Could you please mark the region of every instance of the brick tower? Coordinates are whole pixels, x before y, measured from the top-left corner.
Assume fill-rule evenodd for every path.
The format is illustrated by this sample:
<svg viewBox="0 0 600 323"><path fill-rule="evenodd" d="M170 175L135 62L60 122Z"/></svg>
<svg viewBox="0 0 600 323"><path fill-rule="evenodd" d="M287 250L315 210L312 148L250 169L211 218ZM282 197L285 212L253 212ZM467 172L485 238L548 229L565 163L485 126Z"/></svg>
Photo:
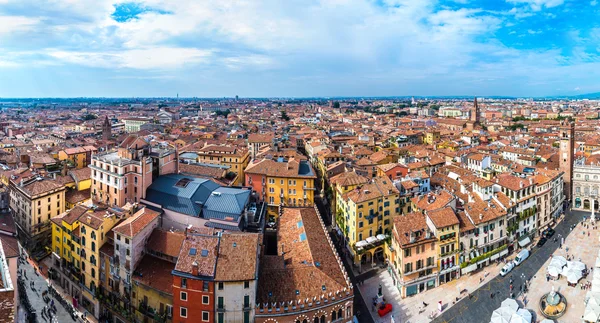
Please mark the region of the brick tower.
<svg viewBox="0 0 600 323"><path fill-rule="evenodd" d="M108 118L106 115L102 127L102 136L103 140L107 141L110 140L111 136L111 132L112 128L111 123Z"/></svg>
<svg viewBox="0 0 600 323"><path fill-rule="evenodd" d="M564 172L564 190L566 198L570 201L572 200L572 181L573 169L574 147L575 126L574 122L568 122L562 121L560 128L560 151L559 170Z"/></svg>

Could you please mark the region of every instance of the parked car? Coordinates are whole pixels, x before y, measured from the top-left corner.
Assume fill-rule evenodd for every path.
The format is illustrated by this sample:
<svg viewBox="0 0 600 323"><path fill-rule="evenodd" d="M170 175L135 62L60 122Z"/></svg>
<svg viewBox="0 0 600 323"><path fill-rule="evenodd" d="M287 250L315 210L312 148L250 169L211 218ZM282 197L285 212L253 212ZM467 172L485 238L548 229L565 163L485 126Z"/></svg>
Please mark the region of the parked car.
<svg viewBox="0 0 600 323"><path fill-rule="evenodd" d="M541 247L542 246L546 243L547 239L545 237L541 237L537 244L537 247Z"/></svg>
<svg viewBox="0 0 600 323"><path fill-rule="evenodd" d="M551 237L555 234L555 230L551 228L546 229L543 233L543 236L547 238L549 238Z"/></svg>
<svg viewBox="0 0 600 323"><path fill-rule="evenodd" d="M525 260L529 257L530 253L528 249L524 249L520 251L515 258L514 263L514 264L518 266L519 265Z"/></svg>
<svg viewBox="0 0 600 323"><path fill-rule="evenodd" d="M500 275L504 277L506 275L512 270L515 266L514 262L509 262L501 269L500 274Z"/></svg>

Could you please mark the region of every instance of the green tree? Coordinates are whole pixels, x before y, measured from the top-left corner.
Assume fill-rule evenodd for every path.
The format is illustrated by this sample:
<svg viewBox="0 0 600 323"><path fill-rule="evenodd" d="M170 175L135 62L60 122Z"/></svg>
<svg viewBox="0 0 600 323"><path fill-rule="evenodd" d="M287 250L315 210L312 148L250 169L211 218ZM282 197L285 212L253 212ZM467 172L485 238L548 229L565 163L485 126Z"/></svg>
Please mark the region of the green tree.
<svg viewBox="0 0 600 323"><path fill-rule="evenodd" d="M93 114L87 113L89 114L87 114L83 116L83 120L92 120L97 119L97 116Z"/></svg>
<svg viewBox="0 0 600 323"><path fill-rule="evenodd" d="M333 103L333 108L335 109L339 109L340 107L340 103L336 101L336 102Z"/></svg>
<svg viewBox="0 0 600 323"><path fill-rule="evenodd" d="M286 121L289 121L290 119L285 110L281 110L281 118Z"/></svg>

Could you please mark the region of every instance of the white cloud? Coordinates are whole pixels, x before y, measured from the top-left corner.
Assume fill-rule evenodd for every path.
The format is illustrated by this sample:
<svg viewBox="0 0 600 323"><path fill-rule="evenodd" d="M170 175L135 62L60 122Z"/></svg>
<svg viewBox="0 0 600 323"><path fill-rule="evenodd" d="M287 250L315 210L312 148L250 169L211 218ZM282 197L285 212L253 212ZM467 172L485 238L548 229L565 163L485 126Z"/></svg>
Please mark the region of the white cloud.
<svg viewBox="0 0 600 323"><path fill-rule="evenodd" d="M514 4L521 4L529 6L533 11L538 11L543 9L544 8L552 8L563 4L565 0L505 0L508 2Z"/></svg>
<svg viewBox="0 0 600 323"><path fill-rule="evenodd" d="M167 69L180 68L186 65L190 65L208 62L212 54L211 50L202 50L186 48L178 48L159 47L155 48L128 50L117 52L85 52L63 51L57 50L49 52L50 56L65 62L93 67L108 68L156 69Z"/></svg>
<svg viewBox="0 0 600 323"><path fill-rule="evenodd" d="M598 0L592 0L590 3L591 6L596 6L598 2L596 1Z"/></svg>
<svg viewBox="0 0 600 323"><path fill-rule="evenodd" d="M41 21L38 19L21 16L4 16L0 15L0 35L31 30Z"/></svg>

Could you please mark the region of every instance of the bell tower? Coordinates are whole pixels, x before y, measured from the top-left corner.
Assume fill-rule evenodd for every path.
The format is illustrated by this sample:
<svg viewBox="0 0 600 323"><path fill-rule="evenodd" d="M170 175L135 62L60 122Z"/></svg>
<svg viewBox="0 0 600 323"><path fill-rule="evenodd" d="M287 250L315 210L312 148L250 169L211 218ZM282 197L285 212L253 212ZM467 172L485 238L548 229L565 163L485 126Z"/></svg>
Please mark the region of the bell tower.
<svg viewBox="0 0 600 323"><path fill-rule="evenodd" d="M564 172L564 192L565 196L568 200L572 200L572 183L573 169L574 147L575 126L574 122L568 122L562 121L559 131L560 137L560 151L559 170Z"/></svg>
<svg viewBox="0 0 600 323"><path fill-rule="evenodd" d="M105 116L105 119L102 126L102 136L103 140L107 141L110 140L111 136L111 132L112 128L111 123L108 118L108 116Z"/></svg>

